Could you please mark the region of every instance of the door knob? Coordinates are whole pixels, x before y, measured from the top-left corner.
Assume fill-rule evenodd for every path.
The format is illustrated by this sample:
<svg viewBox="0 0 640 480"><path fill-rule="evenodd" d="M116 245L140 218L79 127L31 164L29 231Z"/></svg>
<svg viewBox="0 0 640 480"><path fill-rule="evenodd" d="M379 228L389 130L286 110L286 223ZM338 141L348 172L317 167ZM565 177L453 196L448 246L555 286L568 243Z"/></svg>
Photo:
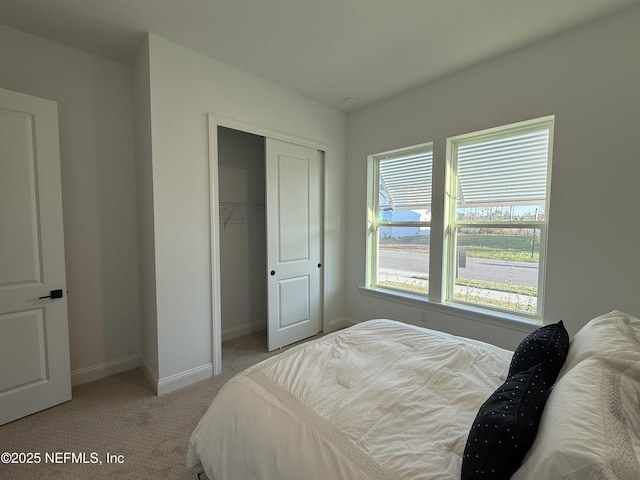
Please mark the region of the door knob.
<svg viewBox="0 0 640 480"><path fill-rule="evenodd" d="M273 276L275 275L275 270L271 270L270 275Z"/></svg>
<svg viewBox="0 0 640 480"><path fill-rule="evenodd" d="M42 296L38 298L40 299L45 299L49 298L53 299L62 298L63 296L63 291L62 289L58 289L56 290L52 290L50 291L50 295L46 296Z"/></svg>

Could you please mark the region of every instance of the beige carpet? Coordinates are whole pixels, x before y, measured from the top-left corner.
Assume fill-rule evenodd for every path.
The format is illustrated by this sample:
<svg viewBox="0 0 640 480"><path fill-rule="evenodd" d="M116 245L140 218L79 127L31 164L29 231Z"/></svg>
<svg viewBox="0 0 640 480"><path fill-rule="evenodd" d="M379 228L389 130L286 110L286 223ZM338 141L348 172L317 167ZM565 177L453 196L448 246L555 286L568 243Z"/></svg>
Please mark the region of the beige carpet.
<svg viewBox="0 0 640 480"><path fill-rule="evenodd" d="M185 466L187 444L192 431L221 386L237 372L271 355L266 350L265 332L228 341L223 344L223 374L160 397L155 396L141 369L135 369L94 382L74 387L71 401L0 427L0 452L39 453L40 464L0 464L0 480L53 479L140 479L147 478L170 479L193 479L193 474ZM65 459L61 453L56 457L51 457L55 452L67 452L76 454L76 462L84 453L85 461L98 463L72 463L72 458ZM124 463L107 463L107 454L113 455Z"/></svg>

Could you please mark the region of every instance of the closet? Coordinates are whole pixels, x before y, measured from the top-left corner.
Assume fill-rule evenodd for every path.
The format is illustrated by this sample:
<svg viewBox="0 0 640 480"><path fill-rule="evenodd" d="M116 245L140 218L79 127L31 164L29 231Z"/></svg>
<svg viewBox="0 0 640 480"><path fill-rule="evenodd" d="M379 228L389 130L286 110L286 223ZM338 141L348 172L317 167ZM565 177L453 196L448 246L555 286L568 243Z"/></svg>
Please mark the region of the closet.
<svg viewBox="0 0 640 480"><path fill-rule="evenodd" d="M219 210L221 325L222 341L251 333L267 330L267 285L265 279L265 272L267 268L266 249L265 187L265 137L218 126L218 176Z"/></svg>
<svg viewBox="0 0 640 480"><path fill-rule="evenodd" d="M214 278L214 288L219 287L221 336L223 340L267 329L267 350L273 350L316 334L321 330L322 305L323 189L323 152L311 147L241 131L218 125L215 130L217 150L217 188L218 194L219 278Z"/></svg>

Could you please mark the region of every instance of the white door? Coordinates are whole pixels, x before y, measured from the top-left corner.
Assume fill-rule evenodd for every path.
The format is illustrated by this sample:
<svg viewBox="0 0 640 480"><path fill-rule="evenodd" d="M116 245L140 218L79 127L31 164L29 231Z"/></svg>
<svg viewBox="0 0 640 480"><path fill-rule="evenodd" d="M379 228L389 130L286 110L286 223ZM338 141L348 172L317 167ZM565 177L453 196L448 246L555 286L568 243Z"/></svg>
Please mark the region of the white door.
<svg viewBox="0 0 640 480"><path fill-rule="evenodd" d="M0 425L71 399L64 246L63 239L60 166L57 107L55 102L0 89Z"/></svg>
<svg viewBox="0 0 640 480"><path fill-rule="evenodd" d="M274 350L316 334L320 329L321 307L321 237L322 233L321 172L321 157L317 150L267 138L266 143L266 191L268 307L268 351Z"/></svg>

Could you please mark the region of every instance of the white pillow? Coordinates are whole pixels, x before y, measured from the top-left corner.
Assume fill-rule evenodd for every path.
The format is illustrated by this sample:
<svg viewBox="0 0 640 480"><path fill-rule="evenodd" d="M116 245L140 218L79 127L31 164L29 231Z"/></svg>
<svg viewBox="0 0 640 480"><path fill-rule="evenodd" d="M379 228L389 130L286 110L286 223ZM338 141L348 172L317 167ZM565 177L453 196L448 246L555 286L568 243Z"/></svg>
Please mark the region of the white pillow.
<svg viewBox="0 0 640 480"><path fill-rule="evenodd" d="M618 360L613 367L608 361L595 357L582 361L571 369L557 382L546 403L536 439L518 471L513 475L511 480L608 480L614 478L620 480L640 480L640 409L637 402L640 397L640 364L632 360Z"/></svg>
<svg viewBox="0 0 640 480"><path fill-rule="evenodd" d="M613 312L596 317L579 330L570 342L569 350L562 369L559 374L559 378L582 361L593 356L615 359L633 359L640 362L640 320L626 313L618 311Z"/></svg>

